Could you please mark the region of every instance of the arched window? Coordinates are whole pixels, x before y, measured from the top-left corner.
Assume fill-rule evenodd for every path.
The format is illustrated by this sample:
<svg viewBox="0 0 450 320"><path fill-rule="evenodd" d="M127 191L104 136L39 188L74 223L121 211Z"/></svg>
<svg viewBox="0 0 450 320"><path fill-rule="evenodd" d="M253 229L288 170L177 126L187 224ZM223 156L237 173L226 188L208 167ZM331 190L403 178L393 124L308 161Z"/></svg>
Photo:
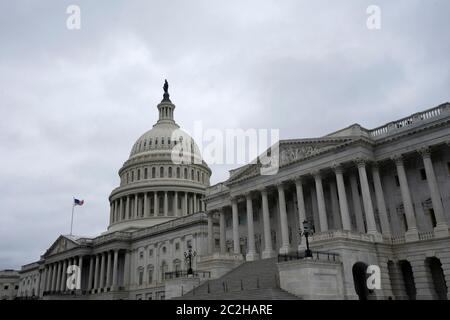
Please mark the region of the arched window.
<svg viewBox="0 0 450 320"><path fill-rule="evenodd" d="M176 169L176 178L178 178L179 180L180 176L180 169L178 166Z"/></svg>
<svg viewBox="0 0 450 320"><path fill-rule="evenodd" d="M150 137L149 142L149 146L153 145L152 144L152 139Z"/></svg>
<svg viewBox="0 0 450 320"><path fill-rule="evenodd" d="M168 170L168 177L171 178L172 178L172 167L169 167Z"/></svg>
<svg viewBox="0 0 450 320"><path fill-rule="evenodd" d="M137 179L139 182L140 178L140 172L141 172L139 168L137 171Z"/></svg>
<svg viewBox="0 0 450 320"><path fill-rule="evenodd" d="M134 171L132 171L131 174L131 182L134 182Z"/></svg>
<svg viewBox="0 0 450 320"><path fill-rule="evenodd" d="M155 178L156 176L156 168L154 167L152 167L152 178Z"/></svg>
<svg viewBox="0 0 450 320"><path fill-rule="evenodd" d="M200 181L200 173L201 172L197 171L197 181Z"/></svg>
<svg viewBox="0 0 450 320"><path fill-rule="evenodd" d="M158 145L158 138L155 138L155 146Z"/></svg>
<svg viewBox="0 0 450 320"><path fill-rule="evenodd" d="M144 171L144 179L148 179L148 168L145 168Z"/></svg>
<svg viewBox="0 0 450 320"><path fill-rule="evenodd" d="M143 267L139 267L137 271L138 273L138 285L140 285L140 287L143 283L144 272L144 268Z"/></svg>
<svg viewBox="0 0 450 320"><path fill-rule="evenodd" d="M160 167L160 177L164 177L164 167Z"/></svg>
<svg viewBox="0 0 450 320"><path fill-rule="evenodd" d="M195 180L194 170L192 168L191 171L191 180Z"/></svg>
<svg viewBox="0 0 450 320"><path fill-rule="evenodd" d="M129 172L127 172L126 177L126 183L129 183Z"/></svg>
<svg viewBox="0 0 450 320"><path fill-rule="evenodd" d="M164 137L162 137L161 140L161 144L164 145Z"/></svg>
<svg viewBox="0 0 450 320"><path fill-rule="evenodd" d="M184 179L188 179L188 172L187 168L184 168Z"/></svg>
<svg viewBox="0 0 450 320"><path fill-rule="evenodd" d="M203 172L202 173L201 177L202 175L202 183L205 184L205 176Z"/></svg>
<svg viewBox="0 0 450 320"><path fill-rule="evenodd" d="M168 266L166 262L164 261L162 261L160 269L161 269L161 281L162 283L165 279L165 273L168 272Z"/></svg>

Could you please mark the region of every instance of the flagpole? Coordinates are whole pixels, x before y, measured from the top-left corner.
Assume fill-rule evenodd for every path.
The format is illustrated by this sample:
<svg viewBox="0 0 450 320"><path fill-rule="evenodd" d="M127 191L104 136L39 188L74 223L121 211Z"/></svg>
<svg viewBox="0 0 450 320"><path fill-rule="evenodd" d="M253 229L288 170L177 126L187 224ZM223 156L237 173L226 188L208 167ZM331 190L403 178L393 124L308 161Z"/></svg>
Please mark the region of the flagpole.
<svg viewBox="0 0 450 320"><path fill-rule="evenodd" d="M74 212L75 202L74 197L73 199L72 209L71 222L70 235L72 235L73 223L73 216Z"/></svg>

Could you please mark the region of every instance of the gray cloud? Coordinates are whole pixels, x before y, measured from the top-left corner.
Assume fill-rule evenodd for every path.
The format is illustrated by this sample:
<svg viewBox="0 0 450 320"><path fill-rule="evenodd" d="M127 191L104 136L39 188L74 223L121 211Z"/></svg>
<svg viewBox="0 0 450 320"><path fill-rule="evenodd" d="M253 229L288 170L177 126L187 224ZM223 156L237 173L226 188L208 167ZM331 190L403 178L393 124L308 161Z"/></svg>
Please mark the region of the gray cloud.
<svg viewBox="0 0 450 320"><path fill-rule="evenodd" d="M366 9L373 1L247 1L112 1L77 1L81 8L82 28L78 31L67 31L65 10L72 1L17 1L0 3L0 119L0 200L2 204L0 219L0 268L14 268L37 259L61 233L68 233L72 196L84 197L86 205L76 209L74 230L76 234L97 235L105 230L109 214L108 194L119 182L117 171L126 159L135 140L153 125L157 117L156 105L161 99L163 78L169 78L172 101L178 106L175 113L178 124L190 131L195 121L201 120L206 128L278 128L282 139L320 136L356 122L367 127L373 127L449 100L450 75L449 71L450 31L446 23L450 5L446 0L424 2L419 0L375 1L382 9L382 30L370 32L366 27ZM214 165L212 183L223 180L232 166Z"/></svg>

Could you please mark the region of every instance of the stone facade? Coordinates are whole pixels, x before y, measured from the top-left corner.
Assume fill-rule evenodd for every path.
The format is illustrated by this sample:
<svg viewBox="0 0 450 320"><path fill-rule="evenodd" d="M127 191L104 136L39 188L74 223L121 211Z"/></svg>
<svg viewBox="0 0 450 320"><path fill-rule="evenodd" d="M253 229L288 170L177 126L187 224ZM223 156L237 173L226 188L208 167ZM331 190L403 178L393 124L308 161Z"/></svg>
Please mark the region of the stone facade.
<svg viewBox="0 0 450 320"><path fill-rule="evenodd" d="M356 124L320 138L279 141L278 149L280 153L279 170L275 175L260 175L260 161L232 171L229 179L208 189L205 200L210 225L219 224L218 230L209 233L209 253L212 257L216 252L242 255L248 260L262 259L304 250L304 243L300 238L304 219L313 222L315 232L311 239L312 250L339 253L343 269L343 294L346 299L367 298L396 298L441 299L449 297L450 247L449 226L450 212L450 107L447 103L371 130L366 129ZM367 293L358 292L355 274L360 264L380 266L383 289Z"/></svg>
<svg viewBox="0 0 450 320"><path fill-rule="evenodd" d="M21 268L18 295L23 298L34 296L46 299L164 299L178 296L211 278L219 278L242 263L280 256L285 257L304 251L305 243L299 235L305 220L313 222L314 230L310 243L314 252L333 253L339 260L331 262L318 259L279 262L281 288L305 298L366 299L447 299L450 282L450 192L450 104L445 104L371 130L356 124L320 138L279 141L279 169L274 175L263 175L259 161L231 171L228 181L209 187L211 171L200 155L194 142L180 130L173 117L175 107L167 92L158 107L159 119L152 129L140 137L133 146L129 158L119 171L120 184L110 195L110 224L106 232L92 239L62 234L38 261ZM368 291L360 285L365 279L365 267L376 264L381 270L381 289ZM66 268L76 265L81 271L80 289L68 290ZM186 277L185 253L190 248L194 249L193 269L199 272L193 278ZM174 162L174 150L195 161ZM328 283L321 273L328 273L334 280ZM303 281L308 281L303 288L298 288Z"/></svg>
<svg viewBox="0 0 450 320"><path fill-rule="evenodd" d="M11 300L15 299L18 295L19 283L20 277L18 272L14 270L0 270L0 300Z"/></svg>

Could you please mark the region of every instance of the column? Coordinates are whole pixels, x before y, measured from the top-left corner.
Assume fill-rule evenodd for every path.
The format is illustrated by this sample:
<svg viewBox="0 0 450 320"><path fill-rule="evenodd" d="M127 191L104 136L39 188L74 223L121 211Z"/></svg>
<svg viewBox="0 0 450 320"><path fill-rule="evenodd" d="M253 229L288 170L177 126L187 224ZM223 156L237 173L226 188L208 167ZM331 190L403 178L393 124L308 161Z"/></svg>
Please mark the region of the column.
<svg viewBox="0 0 450 320"><path fill-rule="evenodd" d="M63 262L62 273L62 277L60 289L62 292L66 291L67 287L66 285L67 277L67 260L64 260Z"/></svg>
<svg viewBox="0 0 450 320"><path fill-rule="evenodd" d="M114 200L114 206L115 222L118 222L120 218L119 203L118 199Z"/></svg>
<svg viewBox="0 0 450 320"><path fill-rule="evenodd" d="M322 181L322 177L319 171L316 171L312 173L314 177L315 181L316 190L318 207L319 217L320 228L320 232L323 232L328 230L328 224L324 197Z"/></svg>
<svg viewBox="0 0 450 320"><path fill-rule="evenodd" d="M282 254L287 254L289 251L290 245L289 241L288 224L285 198L284 187L282 183L281 183L277 185L278 195L279 210L280 220L280 224L282 243L279 251L281 255Z"/></svg>
<svg viewBox="0 0 450 320"><path fill-rule="evenodd" d="M220 251L223 255L224 254L226 253L226 232L225 227L226 229L225 215L225 211L223 207L220 212Z"/></svg>
<svg viewBox="0 0 450 320"><path fill-rule="evenodd" d="M84 256L80 255L78 261L78 266L80 270L80 278L78 283L79 285L79 289L82 289L82 285L83 269L83 257Z"/></svg>
<svg viewBox="0 0 450 320"><path fill-rule="evenodd" d="M188 213L188 194L186 191L184 194L183 200L184 198L183 213L185 215L189 214Z"/></svg>
<svg viewBox="0 0 450 320"><path fill-rule="evenodd" d="M132 214L135 219L138 217L138 194L135 194L134 199L134 207L133 212Z"/></svg>
<svg viewBox="0 0 450 320"><path fill-rule="evenodd" d="M364 219L363 219L361 203L359 195L358 187L357 178L355 174L351 174L350 177L350 181L352 196L353 207L356 223L356 227L358 232L365 233Z"/></svg>
<svg viewBox="0 0 450 320"><path fill-rule="evenodd" d="M100 259L98 253L95 257L95 267L94 278L94 282L93 289L96 290L99 288L99 269Z"/></svg>
<svg viewBox="0 0 450 320"><path fill-rule="evenodd" d="M57 270L58 263L54 263L53 265L52 280L51 291L53 291L54 292L56 288Z"/></svg>
<svg viewBox="0 0 450 320"><path fill-rule="evenodd" d="M233 197L231 200L232 208L232 214L233 234L233 243L234 253L236 254L240 254L240 247L239 230L238 211L238 207L237 198Z"/></svg>
<svg viewBox="0 0 450 320"><path fill-rule="evenodd" d="M342 230L342 226L340 214L339 202L338 198L336 182L332 180L329 184L331 197L331 204L333 220L333 226L335 230Z"/></svg>
<svg viewBox="0 0 450 320"><path fill-rule="evenodd" d="M148 194L146 191L144 194L144 217L149 217L150 215L149 209Z"/></svg>
<svg viewBox="0 0 450 320"><path fill-rule="evenodd" d="M130 196L126 196L125 213L125 219L129 219L130 217Z"/></svg>
<svg viewBox="0 0 450 320"><path fill-rule="evenodd" d="M101 253L101 257L100 270L99 288L102 289L105 287L105 253Z"/></svg>
<svg viewBox="0 0 450 320"><path fill-rule="evenodd" d="M272 243L271 234L270 219L267 190L265 188L261 189L260 189L262 205L263 218L264 240L265 247L263 252L262 253L262 257L263 259L275 257L276 255L275 251L273 250Z"/></svg>
<svg viewBox="0 0 450 320"><path fill-rule="evenodd" d="M178 208L178 192L176 191L175 190L174 195L173 208L174 216L179 217L180 215Z"/></svg>
<svg viewBox="0 0 450 320"><path fill-rule="evenodd" d="M338 192L340 212L341 212L342 226L343 230L346 230L351 231L351 223L348 205L347 195L346 192L344 179L343 174L343 170L342 166L339 165L334 167Z"/></svg>
<svg viewBox="0 0 450 320"><path fill-rule="evenodd" d="M253 261L257 259L257 255L255 245L254 223L253 220L253 211L252 198L251 193L247 193L246 196L247 221L248 237L247 236L248 245L248 251L246 255L246 260L249 261Z"/></svg>
<svg viewBox="0 0 450 320"><path fill-rule="evenodd" d="M155 217L159 215L159 204L158 193L156 190L154 193L154 215Z"/></svg>
<svg viewBox="0 0 450 320"><path fill-rule="evenodd" d="M376 240L381 240L381 236L377 230L376 225L373 207L372 200L370 193L366 169L366 165L367 159L357 159L357 163L360 181L364 208L367 226L367 233L375 235L379 238Z"/></svg>
<svg viewBox="0 0 450 320"><path fill-rule="evenodd" d="M112 258L111 251L108 251L107 254L107 259L106 276L106 286L104 287L111 287L111 268Z"/></svg>
<svg viewBox="0 0 450 320"><path fill-rule="evenodd" d="M87 290L92 290L93 288L93 279L94 265L94 261L93 256L90 256L90 265L89 269L88 284Z"/></svg>
<svg viewBox="0 0 450 320"><path fill-rule="evenodd" d="M397 170L398 177L400 185L401 192L407 223L408 229L405 235L406 241L415 241L419 240L416 218L414 212L413 204L410 192L402 156L395 156L394 159Z"/></svg>
<svg viewBox="0 0 450 320"><path fill-rule="evenodd" d="M197 205L197 195L195 192L193 195L193 213L195 213L198 211L197 208L198 210Z"/></svg>
<svg viewBox="0 0 450 320"><path fill-rule="evenodd" d="M48 274L48 278L46 291L51 291L52 289L53 270L53 264L50 264L48 267L49 271Z"/></svg>
<svg viewBox="0 0 450 320"><path fill-rule="evenodd" d="M62 276L61 271L62 267L61 265L61 261L58 261L57 265L57 269L56 282L55 291L60 291L60 287L61 277Z"/></svg>
<svg viewBox="0 0 450 320"><path fill-rule="evenodd" d="M208 243L208 254L211 255L213 254L214 243L213 224L213 216L212 218L213 213L212 212L208 212L207 215L208 231L208 235L207 239Z"/></svg>
<svg viewBox="0 0 450 320"><path fill-rule="evenodd" d="M378 213L380 218L381 229L383 234L390 237L391 236L391 232L388 217L385 201L384 195L381 182L381 178L379 172L379 168L377 163L372 164L372 174L374 182L376 200L377 202Z"/></svg>
<svg viewBox="0 0 450 320"><path fill-rule="evenodd" d="M123 197L120 198L119 213L120 211L119 216L120 216L119 219L123 219Z"/></svg>
<svg viewBox="0 0 450 320"><path fill-rule="evenodd" d="M436 220L436 226L434 230L435 237L445 237L449 236L449 227L445 216L440 192L436 178L432 161L431 156L431 149L428 147L419 150L423 160L425 170L433 208Z"/></svg>
<svg viewBox="0 0 450 320"><path fill-rule="evenodd" d="M110 223L111 225L114 221L114 217L113 215L114 213L113 206L113 202L110 202Z"/></svg>
<svg viewBox="0 0 450 320"><path fill-rule="evenodd" d="M115 288L118 286L118 249L114 250L113 271L112 287Z"/></svg>
<svg viewBox="0 0 450 320"><path fill-rule="evenodd" d="M168 215L168 195L167 191L164 191L164 216L167 217Z"/></svg>

